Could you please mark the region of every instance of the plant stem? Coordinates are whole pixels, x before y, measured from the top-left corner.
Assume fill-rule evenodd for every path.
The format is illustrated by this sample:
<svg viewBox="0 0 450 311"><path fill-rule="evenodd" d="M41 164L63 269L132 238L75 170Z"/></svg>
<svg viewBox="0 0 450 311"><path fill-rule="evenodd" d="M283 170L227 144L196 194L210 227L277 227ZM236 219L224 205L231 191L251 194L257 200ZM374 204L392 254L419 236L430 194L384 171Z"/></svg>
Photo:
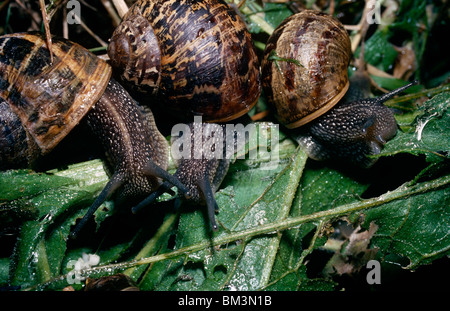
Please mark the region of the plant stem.
<svg viewBox="0 0 450 311"><path fill-rule="evenodd" d="M283 219L276 222L262 225L223 235L213 239L212 241L207 241L189 246L167 253L157 255L133 261L97 267L84 271L85 276L115 270L122 271L136 266L148 264L174 258L211 247L225 244L240 240L246 240L259 235L274 233L301 225L308 222L326 220L341 215L341 216L375 207L396 200L423 193L446 186L450 185L450 176L445 176L434 180L413 185L414 186L403 185L393 191L388 192L378 197L348 204L345 204L329 210L317 212L312 214ZM40 287L45 287L50 286L53 282L57 282L62 280L64 276L54 279L44 284L37 285Z"/></svg>

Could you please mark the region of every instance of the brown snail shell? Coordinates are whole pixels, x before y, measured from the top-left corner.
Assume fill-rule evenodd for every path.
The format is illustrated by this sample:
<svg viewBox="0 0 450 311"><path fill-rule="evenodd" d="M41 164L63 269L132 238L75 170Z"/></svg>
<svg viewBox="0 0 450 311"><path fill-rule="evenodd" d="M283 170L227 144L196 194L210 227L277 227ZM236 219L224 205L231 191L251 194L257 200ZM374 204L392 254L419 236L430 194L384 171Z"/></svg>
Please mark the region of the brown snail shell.
<svg viewBox="0 0 450 311"><path fill-rule="evenodd" d="M27 130L28 140L32 154L24 154L23 156L28 158L31 164L36 157L49 153L80 121L104 93L111 75L111 67L91 53L84 53L85 49L77 44L71 44L66 41L56 41L53 48L54 58L54 64L44 61L49 58L49 52L46 46L46 39L31 33L21 33L9 35L1 39L0 72L5 73L0 76L0 96L9 106ZM10 159L12 163L20 161L12 154ZM71 59L68 55L76 56ZM6 165L5 161L2 166Z"/></svg>
<svg viewBox="0 0 450 311"><path fill-rule="evenodd" d="M110 41L108 52L113 67L120 77L131 89L156 95L167 110L176 116L191 120L193 115L201 115L204 121L215 122L224 122L241 116L248 112L256 103L260 93L260 85L259 64L250 35L240 17L225 2L217 0L186 1L140 0L132 6L124 17L121 24L115 31Z"/></svg>
<svg viewBox="0 0 450 311"><path fill-rule="evenodd" d="M322 12L306 10L289 17L280 24L268 40L262 64L263 87L269 103L273 104L276 116L287 128L295 128L305 124L325 113L340 101L348 89L349 83L347 68L351 58L351 45L349 37L342 24L336 19Z"/></svg>

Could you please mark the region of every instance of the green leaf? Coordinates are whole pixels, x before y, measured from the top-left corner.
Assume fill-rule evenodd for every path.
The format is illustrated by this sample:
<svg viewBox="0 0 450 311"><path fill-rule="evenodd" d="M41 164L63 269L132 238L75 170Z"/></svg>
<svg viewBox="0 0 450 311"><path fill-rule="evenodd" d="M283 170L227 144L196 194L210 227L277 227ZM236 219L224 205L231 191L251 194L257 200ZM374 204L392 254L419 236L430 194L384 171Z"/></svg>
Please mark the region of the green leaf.
<svg viewBox="0 0 450 311"><path fill-rule="evenodd" d="M292 15L292 13L286 4L280 3L265 3L264 5L265 19L270 25L275 28L276 27L285 19L291 15Z"/></svg>
<svg viewBox="0 0 450 311"><path fill-rule="evenodd" d="M171 281L164 284L163 289L172 290L187 290L191 289L216 290L228 287L234 287L241 290L258 288L259 284L267 281L279 242L279 237L268 237L225 246L218 249L203 251L191 254L186 258L182 266L179 262L172 264L179 267L177 274L171 271ZM287 217L306 158L304 153L300 153L295 161L285 168L281 167L270 170L265 170L261 175L261 171L250 168L238 178L246 181L247 187L252 187L252 191L248 192L245 188L235 192L233 188L228 187L216 195L219 206L224 206L217 217L224 230L218 233L218 237L226 235L228 231L242 230ZM177 249L198 243L208 243L210 236L209 228L200 210L181 215L176 244ZM251 270L251 279L240 280L244 274L248 275ZM239 264L234 263L233 257L239 257ZM205 263L204 257L215 258ZM216 276L221 274L228 276L224 279ZM208 279L209 276L214 277L214 281ZM275 182L267 176L273 176ZM264 194L260 197L256 196L260 193ZM266 252L267 248L274 251ZM291 186L285 188L286 184Z"/></svg>
<svg viewBox="0 0 450 311"><path fill-rule="evenodd" d="M394 47L389 41L391 34L386 30L379 30L365 42L365 47L364 60L368 63L384 71L390 71L393 65L398 54Z"/></svg>
<svg viewBox="0 0 450 311"><path fill-rule="evenodd" d="M379 255L382 261L388 254L394 254L403 256L409 258L410 262L407 268L414 269L421 265L430 263L434 259L450 254L450 237L449 230L450 226L449 222L450 216L450 189L447 184L444 188L439 188L434 191L425 193L418 193L401 200L396 200L376 208L370 210L365 213L365 224L367 225L371 222L376 223L379 227L373 240L373 246L380 249Z"/></svg>
<svg viewBox="0 0 450 311"><path fill-rule="evenodd" d="M71 183L67 178L53 175L43 174L38 174L28 170L12 170L0 173L0 184L2 185L0 188L0 201L10 201L31 196L41 192L66 186Z"/></svg>
<svg viewBox="0 0 450 311"><path fill-rule="evenodd" d="M204 209L183 207L180 214L169 214L157 232L130 261L111 264L129 249L130 243L122 243L96 252L101 256L103 266L85 271L85 276L94 277L122 271L140 281L141 290L202 290L249 289L290 290L333 289L336 284L330 279L308 277L307 256L324 246L327 239L323 234L325 226L338 217L358 218L363 214L366 226L373 221L380 228L374 238L373 247L379 247L381 255L394 253L411 259L410 269L447 254L449 242L445 228L449 226L441 219L448 219L447 201L449 178L445 176L428 182L406 185L375 198L362 200L361 196L368 186L344 173L322 165L308 165L306 155L300 150L296 149L290 140L283 138L279 146L279 161L277 166L264 166L270 158L237 160L232 166L229 174L217 196L220 211L217 217L222 229L215 233L210 232ZM92 252L92 249L67 250L66 239L70 227L84 211L80 210L78 214L68 218L60 229L51 229L54 217L45 216L40 222L28 221L24 223L13 261L14 270L9 284L27 286L39 285L39 288L57 288L64 285L67 262L80 256L82 252ZM438 115L442 118L449 114L444 105L435 105L442 102L441 95L425 106L423 115ZM179 216L179 221L176 231L172 231ZM170 245L171 236L175 237L174 246ZM424 202L435 202L428 207ZM416 228L426 224L423 230ZM419 219L426 212L426 217Z"/></svg>
<svg viewBox="0 0 450 311"><path fill-rule="evenodd" d="M10 260L7 258L0 258L0 286L5 287L8 285L9 273L10 264Z"/></svg>
<svg viewBox="0 0 450 311"><path fill-rule="evenodd" d="M409 186L404 185L395 190L371 199L361 200L354 198L349 202L309 214L289 217L231 232L219 232L216 237L199 241L171 251L167 249L161 254L128 262L124 262L90 269L86 274L93 275L146 265L157 268L159 282L156 284L150 280L145 280L145 284L152 284L151 288L144 289L171 290L251 289L281 289L285 290L300 289L333 289L333 282L322 279L308 279L305 257L314 250L323 246L325 240L321 235L326 224L337 217L349 216L360 219L362 214L367 222L374 221L380 228L375 237L376 246L380 248L380 254L398 252L412 258L410 268L422 262L448 255L450 242L448 234L448 199L449 175L438 179ZM313 233L313 237L301 242L302 247L296 253L292 250L286 253L286 242L280 243L285 235L292 247L294 239L288 235L286 229L297 230L298 226L299 232L294 231L294 237L305 238ZM430 209L423 220L419 220L428 206L424 202L431 202ZM301 162L298 155L290 167L294 167ZM145 278L155 275L147 272ZM442 206L434 212L437 204ZM285 201L282 195L278 199ZM190 232L182 232L184 236Z"/></svg>
<svg viewBox="0 0 450 311"><path fill-rule="evenodd" d="M386 144L385 148L380 156L391 156L400 153L409 153L415 155L424 154L428 162L438 162L448 159L450 152L449 148L450 144L450 137L448 134L450 131L450 116L449 112L450 102L450 92L444 92L435 96L423 104L419 111L420 115L416 117L415 121L411 126L411 130L407 132L399 132L397 136Z"/></svg>
<svg viewBox="0 0 450 311"><path fill-rule="evenodd" d="M63 171L53 171L45 174L22 171L9 171L0 174L2 181L2 199L14 199L6 204L31 206L35 211L33 219L23 222L13 256L13 269L10 276L10 284L24 286L45 281L60 273L62 261L65 255L67 238L71 227L75 222L77 218L82 217L91 203L107 181L107 177L101 162L97 160L86 163L72 166ZM20 191L14 193L13 188L19 186ZM82 209L74 211L77 207Z"/></svg>

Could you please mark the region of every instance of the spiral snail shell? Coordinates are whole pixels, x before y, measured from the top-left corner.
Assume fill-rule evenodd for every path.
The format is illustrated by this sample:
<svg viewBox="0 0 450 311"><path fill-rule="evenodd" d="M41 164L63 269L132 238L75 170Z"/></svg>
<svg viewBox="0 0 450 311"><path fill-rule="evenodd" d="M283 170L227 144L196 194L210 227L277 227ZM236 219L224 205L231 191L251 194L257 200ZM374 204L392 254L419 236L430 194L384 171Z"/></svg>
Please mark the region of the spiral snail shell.
<svg viewBox="0 0 450 311"><path fill-rule="evenodd" d="M24 33L4 36L1 37L0 63L1 81L0 95L3 101L2 118L10 120L11 125L2 127L4 137L10 132L9 138L14 140L9 142L3 137L2 158L1 164L3 168L8 167L20 166L26 163L34 163L37 157L48 154L81 120L98 100L104 92L111 76L111 68L105 62L101 61L91 53L83 53L84 49L78 45L63 41L56 42L53 52L57 59L51 67L49 63L50 58L49 52L41 35ZM14 149L18 144L27 142L27 151L19 150L8 152L8 147ZM10 109L15 113L7 113L6 108ZM70 55L77 56L72 58L66 56Z"/></svg>
<svg viewBox="0 0 450 311"><path fill-rule="evenodd" d="M222 0L181 1L141 0L132 5L111 38L108 53L113 67L122 81L132 90L156 95L166 110L176 116L190 121L194 115L201 115L204 121L213 122L225 122L246 114L256 103L260 93L260 85L259 64L250 35L240 17Z"/></svg>
<svg viewBox="0 0 450 311"><path fill-rule="evenodd" d="M348 90L349 84L347 70L351 57L351 45L349 36L341 23L336 19L322 12L308 10L293 15L284 20L276 29L267 42L262 68L263 83L268 102L273 104L277 118L288 128L295 128L307 123L321 115L338 103ZM283 59L285 61L271 61L274 55Z"/></svg>

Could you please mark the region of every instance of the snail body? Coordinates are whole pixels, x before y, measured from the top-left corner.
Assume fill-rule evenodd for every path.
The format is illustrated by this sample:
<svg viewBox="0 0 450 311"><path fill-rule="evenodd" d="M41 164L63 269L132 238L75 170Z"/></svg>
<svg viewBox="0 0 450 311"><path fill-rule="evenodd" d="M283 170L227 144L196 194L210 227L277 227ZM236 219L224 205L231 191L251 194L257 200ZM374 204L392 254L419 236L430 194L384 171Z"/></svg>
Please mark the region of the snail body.
<svg viewBox="0 0 450 311"><path fill-rule="evenodd" d="M0 136L0 157L3 169L19 166L33 165L38 158L46 155L84 118L94 134L99 137L111 163L113 171L111 178L85 216L74 230L74 236L107 197L120 188L120 197L125 198L146 196L159 187L163 180L167 180L186 192L186 188L171 175L166 172L168 161L168 144L156 128L151 112L144 113L130 96L111 76L111 67L76 43L53 37L53 63L50 62L50 54L43 35L36 33L20 33L0 37L0 117L1 121Z"/></svg>
<svg viewBox="0 0 450 311"><path fill-rule="evenodd" d="M186 1L140 0L131 7L111 37L108 52L113 67L122 82L131 89L156 96L163 105L166 110L185 120L192 121L192 116L201 115L204 121L213 122L225 122L242 116L256 104L260 91L259 64L250 35L240 17L224 1L216 0Z"/></svg>
<svg viewBox="0 0 450 311"><path fill-rule="evenodd" d="M185 140L182 136L172 135L172 148L177 140L184 139L181 152L187 151L185 155L177 159L177 169L174 176L182 182L189 190L191 196L190 203L206 205L210 223L213 230L217 230L218 226L215 219L215 214L219 209L215 198L215 194L227 173L230 165L230 159L226 156L227 148L226 143L230 141L226 138L227 133L224 124L193 122L187 125L188 128L182 133L190 143ZM201 139L201 146L196 145L199 144L198 139ZM231 141L236 142L233 136ZM198 155L199 151L202 154Z"/></svg>
<svg viewBox="0 0 450 311"><path fill-rule="evenodd" d="M306 150L310 157L317 160L342 160L363 167L370 167L375 161L366 156L378 154L386 142L395 136L398 127L392 111L382 103L409 87L412 83L375 99L365 98L353 94L368 94L368 90L359 90L355 85L365 84L367 88L371 83L361 83L366 78L359 75L353 75L353 81L349 81L347 70L351 55L350 42L349 37L342 24L335 18L318 11L306 10L289 17L279 25L269 39L265 50L262 65L263 88L278 120L292 131L293 135Z"/></svg>
<svg viewBox="0 0 450 311"><path fill-rule="evenodd" d="M177 1L141 0L132 5L111 38L108 52L114 71L119 78L131 91L157 98L164 106L164 110L176 118L180 118L188 123L189 133L201 132L209 126L206 122L228 122L244 115L256 104L261 92L259 63L250 35L245 24L234 10L225 2L221 0ZM225 175L230 161L224 157L218 159L207 157L213 150L203 149L204 157L198 158L191 156L177 160L178 166L175 175L189 190L191 203L206 205L213 229L218 229L213 215L217 208L214 193ZM137 211L165 190L162 186L152 197L132 209ZM191 147L185 147L188 154L193 155L196 151L193 143ZM195 116L201 116L203 122L191 122ZM211 140L210 135L202 136L202 140ZM217 133L214 139L222 139L219 143L223 143L222 137Z"/></svg>

